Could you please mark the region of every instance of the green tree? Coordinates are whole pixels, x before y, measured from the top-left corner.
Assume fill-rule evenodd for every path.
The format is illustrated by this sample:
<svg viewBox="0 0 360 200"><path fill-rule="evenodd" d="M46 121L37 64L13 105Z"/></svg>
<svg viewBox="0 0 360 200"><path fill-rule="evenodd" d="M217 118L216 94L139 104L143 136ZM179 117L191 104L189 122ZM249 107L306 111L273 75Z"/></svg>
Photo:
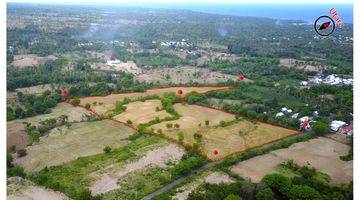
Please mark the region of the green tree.
<svg viewBox="0 0 360 200"><path fill-rule="evenodd" d="M306 185L294 185L290 190L287 195L290 200L321 200L323 199L319 192L313 188Z"/></svg>
<svg viewBox="0 0 360 200"><path fill-rule="evenodd" d="M266 188L260 191L256 194L256 200L275 200L275 198L274 194L270 188Z"/></svg>
<svg viewBox="0 0 360 200"><path fill-rule="evenodd" d="M328 125L329 124L327 124L323 122L318 121L316 122L315 123L313 129L315 133L319 135L323 135L329 133L330 133L330 129Z"/></svg>
<svg viewBox="0 0 360 200"><path fill-rule="evenodd" d="M184 141L184 133L183 132L179 132L177 135L178 137L178 141L182 144Z"/></svg>
<svg viewBox="0 0 360 200"><path fill-rule="evenodd" d="M72 105L77 106L80 104L80 99L76 98L72 100L71 103Z"/></svg>
<svg viewBox="0 0 360 200"><path fill-rule="evenodd" d="M168 129L172 128L173 126L173 124L171 123L167 123L166 126Z"/></svg>
<svg viewBox="0 0 360 200"><path fill-rule="evenodd" d="M240 196L232 194L228 195L224 200L242 200L242 198Z"/></svg>
<svg viewBox="0 0 360 200"><path fill-rule="evenodd" d="M107 146L103 148L104 153L110 153L112 149L111 148L110 146Z"/></svg>
<svg viewBox="0 0 360 200"><path fill-rule="evenodd" d="M205 120L205 125L208 126L209 126L209 120Z"/></svg>
<svg viewBox="0 0 360 200"><path fill-rule="evenodd" d="M285 196L286 196L288 192L289 192L293 185L291 179L283 175L279 174L270 174L263 177L262 182L263 182L270 187L273 191L278 192Z"/></svg>

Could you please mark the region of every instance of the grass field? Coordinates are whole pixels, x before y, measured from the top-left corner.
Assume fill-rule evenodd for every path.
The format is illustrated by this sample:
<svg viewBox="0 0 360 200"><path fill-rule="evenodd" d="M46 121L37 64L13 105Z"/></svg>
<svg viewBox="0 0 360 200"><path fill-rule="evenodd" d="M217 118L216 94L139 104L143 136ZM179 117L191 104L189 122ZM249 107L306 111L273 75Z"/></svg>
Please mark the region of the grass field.
<svg viewBox="0 0 360 200"><path fill-rule="evenodd" d="M63 126L52 130L48 136L41 138L40 142L27 147L28 156L15 159L15 163L24 167L27 172L39 170L47 166L53 166L76 159L79 157L92 155L102 153L105 146L109 146L113 148L118 148L128 143L129 142L128 137L134 133L134 130L126 126L110 120L102 120L104 121L87 122L75 123L69 128Z"/></svg>
<svg viewBox="0 0 360 200"><path fill-rule="evenodd" d="M233 153L247 150L298 133L299 132L259 122L252 122L244 118L242 118L227 126L223 127L219 126L221 120L222 121L229 122L235 119L234 115L222 111L195 105L189 105L175 104L174 108L179 112L182 117L180 119L168 122L163 122L152 126L155 130L162 129L164 134L169 137L178 140L178 135L181 131L184 135L184 144L190 145L194 145L196 142L193 135L196 133L202 134L202 139L200 149L206 156L212 160L219 160ZM167 123L179 124L181 128L166 128ZM209 126L205 126L205 120L209 120ZM217 155L212 152L216 150L219 151Z"/></svg>
<svg viewBox="0 0 360 200"><path fill-rule="evenodd" d="M114 189L105 192L101 199L140 199L146 195L162 187L167 183L179 176L179 167L185 164L190 169L195 167L206 161L199 156L193 155L187 155L185 159L182 156L183 150L161 138L152 136L138 138L120 148L114 150L109 153L104 153L80 158L48 169L40 171L39 176L33 178L34 181L50 188L57 188L66 195L72 198L76 197L83 191L89 189L100 189L100 194L102 189ZM98 180L105 177L105 182L99 184ZM101 188L101 184L105 184L103 188ZM183 158L179 161L180 156Z"/></svg>
<svg viewBox="0 0 360 200"><path fill-rule="evenodd" d="M116 101L120 101L124 99L125 98L135 99L139 97L154 94L161 96L165 93L168 92L173 92L177 93L177 91L181 89L183 92L183 96L193 91L200 93L208 92L209 91L219 89L225 89L228 87L172 87L168 88L150 89L145 92L141 93L132 93L112 94L101 97L85 97L80 99L80 105L85 106L88 102L91 106L91 109L98 113L99 114L103 114L108 111L114 109ZM92 103L97 102L96 106Z"/></svg>
<svg viewBox="0 0 360 200"><path fill-rule="evenodd" d="M14 120L7 122L7 147L15 145L17 149L23 148L30 142L29 137L25 131L23 122L28 122L36 126L40 121L51 118L56 118L62 115L68 115L68 121L71 122L77 121L81 121L83 114L89 114L92 113L83 108L79 107L75 107L69 104L65 103L60 103L54 108L53 108L51 113L47 114L39 115L32 117L21 119Z"/></svg>
<svg viewBox="0 0 360 200"><path fill-rule="evenodd" d="M156 111L156 107L161 108L162 106L161 101L159 100L148 100L144 102L139 101L130 103L125 105L127 109L122 113L118 115L115 116L114 119L122 122L127 123L127 120L131 120L132 124L135 126L139 125L141 123L145 123L156 118L157 117L160 119L164 118L168 116L172 116L164 110L158 111Z"/></svg>
<svg viewBox="0 0 360 200"><path fill-rule="evenodd" d="M20 177L10 177L8 178L7 179L7 200L39 200L43 199L50 200L70 200L70 198L66 197L64 194L48 189L43 188L38 186L32 182L28 180L24 179Z"/></svg>
<svg viewBox="0 0 360 200"><path fill-rule="evenodd" d="M310 166L315 168L319 171L329 175L333 182L338 183L348 183L353 180L353 161L344 161L340 160L339 156L346 155L350 147L349 146L327 138L320 137L320 138L310 140L306 142L297 143L290 146L289 148L276 150L270 153L255 157L245 161L240 162L231 168L231 171L243 177L248 177L256 182L260 181L263 176L275 172L279 170L276 166L280 163L290 160L292 160L299 165L304 166Z"/></svg>

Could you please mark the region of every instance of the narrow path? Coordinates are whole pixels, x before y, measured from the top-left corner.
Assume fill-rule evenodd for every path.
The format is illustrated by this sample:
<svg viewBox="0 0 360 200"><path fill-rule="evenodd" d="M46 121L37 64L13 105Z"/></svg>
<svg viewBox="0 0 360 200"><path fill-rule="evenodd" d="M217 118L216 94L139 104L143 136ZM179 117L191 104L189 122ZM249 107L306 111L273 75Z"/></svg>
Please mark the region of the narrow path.
<svg viewBox="0 0 360 200"><path fill-rule="evenodd" d="M170 189L175 186L180 184L192 176L200 172L210 168L220 163L222 161L218 161L214 162L211 162L192 170L191 172L169 183L160 189L142 198L142 200L150 200L158 195L159 195L169 189Z"/></svg>
<svg viewBox="0 0 360 200"><path fill-rule="evenodd" d="M155 197L161 194L167 190L173 188L173 187L178 185L185 181L185 180L198 173L205 170L215 166L218 164L219 164L223 161L221 160L219 161L208 163L195 169L194 169L189 173L167 184L163 187L148 195L142 198L142 200L150 200ZM283 140L287 140L298 137L307 135L309 133L301 133L299 134L290 136L284 139ZM259 148L266 148L278 142L283 141L281 140L271 143L267 144Z"/></svg>

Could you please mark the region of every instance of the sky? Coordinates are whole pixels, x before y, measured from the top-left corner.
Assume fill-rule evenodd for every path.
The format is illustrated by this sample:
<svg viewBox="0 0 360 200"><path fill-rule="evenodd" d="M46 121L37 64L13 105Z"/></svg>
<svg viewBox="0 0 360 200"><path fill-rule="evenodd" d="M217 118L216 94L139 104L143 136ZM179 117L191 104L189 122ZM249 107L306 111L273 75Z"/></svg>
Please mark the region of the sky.
<svg viewBox="0 0 360 200"><path fill-rule="evenodd" d="M217 0L171 0L173 1L165 0L112 0L9 0L6 2L23 2L36 3L40 2L51 3L72 3L76 2L105 3L173 3L171 2L178 3L180 2L185 3L219 3L219 1ZM221 3L276 3L309 3L313 4L320 3L346 3L350 4L354 2L354 0L221 0Z"/></svg>

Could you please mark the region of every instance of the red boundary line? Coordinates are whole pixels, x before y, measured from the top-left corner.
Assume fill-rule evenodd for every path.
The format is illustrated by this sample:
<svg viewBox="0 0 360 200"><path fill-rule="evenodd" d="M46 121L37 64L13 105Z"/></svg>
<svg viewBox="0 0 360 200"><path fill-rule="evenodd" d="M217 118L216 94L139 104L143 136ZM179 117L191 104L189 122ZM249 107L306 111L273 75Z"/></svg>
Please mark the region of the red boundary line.
<svg viewBox="0 0 360 200"><path fill-rule="evenodd" d="M224 160L231 156L252 150L263 146L269 144L279 141L292 136L300 134L301 132L294 128L291 128L276 124L269 123L260 121L259 120L250 118L242 114L238 114L218 108L216 108L195 103L187 103L190 105L194 105L206 108L220 111L234 115L238 115L244 118L257 123L262 123L298 132L288 136L274 140L272 140L266 143L249 148L248 149L234 152L217 159L209 158L208 155L201 151L192 147L193 146L181 143L175 139L162 134L151 133L150 135L153 135L161 137L169 141L177 144L182 147L186 150L191 150L206 158L209 162L215 161ZM100 115L90 108L88 109L81 105L76 106L81 107L89 111L95 115L100 119L105 120L105 119L110 120L117 123L122 124L137 131L138 131L137 127L124 122L113 119L109 117L105 117L102 115ZM236 86L231 87L223 86L199 86L202 87L221 87L221 88L208 91L200 93L194 92L200 94L205 94L210 92L217 91L227 90L240 88ZM149 89L145 91L151 90L167 88L182 87L199 87L197 86L169 86L171 87L155 88ZM89 96L92 97L103 97L108 96L112 94L128 94L126 93L113 93L103 96ZM74 106L74 105L69 102L69 98L63 101L63 102L67 103ZM185 97L180 98L180 102L185 100Z"/></svg>

